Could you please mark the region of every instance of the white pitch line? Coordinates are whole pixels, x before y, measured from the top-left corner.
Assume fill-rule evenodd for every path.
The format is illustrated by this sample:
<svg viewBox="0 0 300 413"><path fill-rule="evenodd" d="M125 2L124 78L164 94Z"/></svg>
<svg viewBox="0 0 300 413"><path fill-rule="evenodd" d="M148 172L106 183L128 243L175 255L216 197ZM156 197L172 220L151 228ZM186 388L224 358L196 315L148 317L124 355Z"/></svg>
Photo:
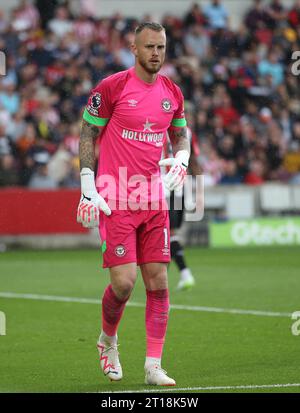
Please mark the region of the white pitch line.
<svg viewBox="0 0 300 413"><path fill-rule="evenodd" d="M101 392L97 392L100 393L140 393L150 393L169 392L182 391L186 392L195 391L223 390L234 390L251 389L276 388L300 387L300 383L289 383L285 384L280 384L258 385L250 385L228 386L220 386L198 387L188 387L182 388L170 387L162 389L163 388L154 389L132 390L117 391Z"/></svg>
<svg viewBox="0 0 300 413"><path fill-rule="evenodd" d="M255 310L233 309L227 308L207 307L201 306L189 306L183 305L173 304L169 307L173 310L179 310L201 312L205 312L226 313L230 314L251 315L259 316L282 317L291 317L292 313L280 312L265 311ZM50 295L30 294L24 294L9 292L0 292L0 298L10 298L21 299L36 300L47 301L66 302L77 303L90 304L94 304L101 305L101 299L84 298L74 297L54 296ZM139 307L144 308L146 304L135 302L129 301L126 306L135 307Z"/></svg>

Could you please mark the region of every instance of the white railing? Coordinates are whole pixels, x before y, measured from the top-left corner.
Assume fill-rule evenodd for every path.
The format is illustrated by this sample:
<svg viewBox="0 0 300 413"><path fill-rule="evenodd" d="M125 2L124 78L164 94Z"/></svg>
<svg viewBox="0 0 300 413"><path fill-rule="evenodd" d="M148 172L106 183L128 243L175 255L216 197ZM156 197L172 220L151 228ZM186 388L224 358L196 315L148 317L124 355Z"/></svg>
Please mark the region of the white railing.
<svg viewBox="0 0 300 413"><path fill-rule="evenodd" d="M234 185L225 185L205 188L204 193L204 199L205 211L216 211L223 212L228 219L237 219L252 218L263 215L276 215L292 213L300 213L300 185L290 185L278 183L268 183L258 186Z"/></svg>

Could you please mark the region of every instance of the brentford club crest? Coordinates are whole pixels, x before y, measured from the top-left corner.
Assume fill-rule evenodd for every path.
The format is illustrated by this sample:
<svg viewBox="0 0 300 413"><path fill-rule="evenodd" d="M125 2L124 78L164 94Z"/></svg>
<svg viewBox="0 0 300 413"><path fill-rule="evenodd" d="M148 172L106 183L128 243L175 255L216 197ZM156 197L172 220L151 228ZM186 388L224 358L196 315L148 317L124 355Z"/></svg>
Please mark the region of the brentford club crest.
<svg viewBox="0 0 300 413"><path fill-rule="evenodd" d="M161 105L164 111L169 112L170 112L172 108L172 104L170 100L168 99L163 99L161 103Z"/></svg>
<svg viewBox="0 0 300 413"><path fill-rule="evenodd" d="M118 245L115 249L115 253L118 257L122 257L126 254L126 250L124 246L122 245Z"/></svg>

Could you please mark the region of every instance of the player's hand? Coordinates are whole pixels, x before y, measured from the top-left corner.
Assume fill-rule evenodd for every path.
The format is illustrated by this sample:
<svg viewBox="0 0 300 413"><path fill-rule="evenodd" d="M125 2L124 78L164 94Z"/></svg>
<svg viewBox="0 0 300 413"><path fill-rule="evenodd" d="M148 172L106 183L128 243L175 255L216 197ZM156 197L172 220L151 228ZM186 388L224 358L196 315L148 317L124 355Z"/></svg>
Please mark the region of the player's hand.
<svg viewBox="0 0 300 413"><path fill-rule="evenodd" d="M107 216L111 215L111 211L109 207L104 198L100 196L97 192L91 193L82 194L78 207L77 214L77 222L82 224L85 228L93 228L99 226L99 210L103 211Z"/></svg>
<svg viewBox="0 0 300 413"><path fill-rule="evenodd" d="M111 211L109 207L104 198L99 195L95 186L94 173L91 169L87 168L83 168L80 173L81 179L81 189L82 195L78 206L77 213L77 222L82 224L85 228L91 228L99 226L99 210L103 211L106 216L111 215Z"/></svg>
<svg viewBox="0 0 300 413"><path fill-rule="evenodd" d="M171 168L167 175L165 176L164 181L165 186L171 191L176 189L180 189L183 185L185 176L186 176L186 171L188 166L189 156L189 152L185 150L177 151L175 158L167 158L159 161L159 166L170 166Z"/></svg>

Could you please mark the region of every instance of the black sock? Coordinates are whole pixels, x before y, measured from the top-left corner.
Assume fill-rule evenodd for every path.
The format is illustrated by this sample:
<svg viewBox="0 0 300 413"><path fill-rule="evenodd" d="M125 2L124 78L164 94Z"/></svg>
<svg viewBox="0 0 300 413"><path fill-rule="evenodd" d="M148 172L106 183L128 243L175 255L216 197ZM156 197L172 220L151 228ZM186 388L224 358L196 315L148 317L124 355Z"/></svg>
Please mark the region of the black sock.
<svg viewBox="0 0 300 413"><path fill-rule="evenodd" d="M180 271L181 271L186 268L187 268L184 258L184 255L183 248L180 243L176 240L172 241L171 242L171 257L176 263Z"/></svg>

